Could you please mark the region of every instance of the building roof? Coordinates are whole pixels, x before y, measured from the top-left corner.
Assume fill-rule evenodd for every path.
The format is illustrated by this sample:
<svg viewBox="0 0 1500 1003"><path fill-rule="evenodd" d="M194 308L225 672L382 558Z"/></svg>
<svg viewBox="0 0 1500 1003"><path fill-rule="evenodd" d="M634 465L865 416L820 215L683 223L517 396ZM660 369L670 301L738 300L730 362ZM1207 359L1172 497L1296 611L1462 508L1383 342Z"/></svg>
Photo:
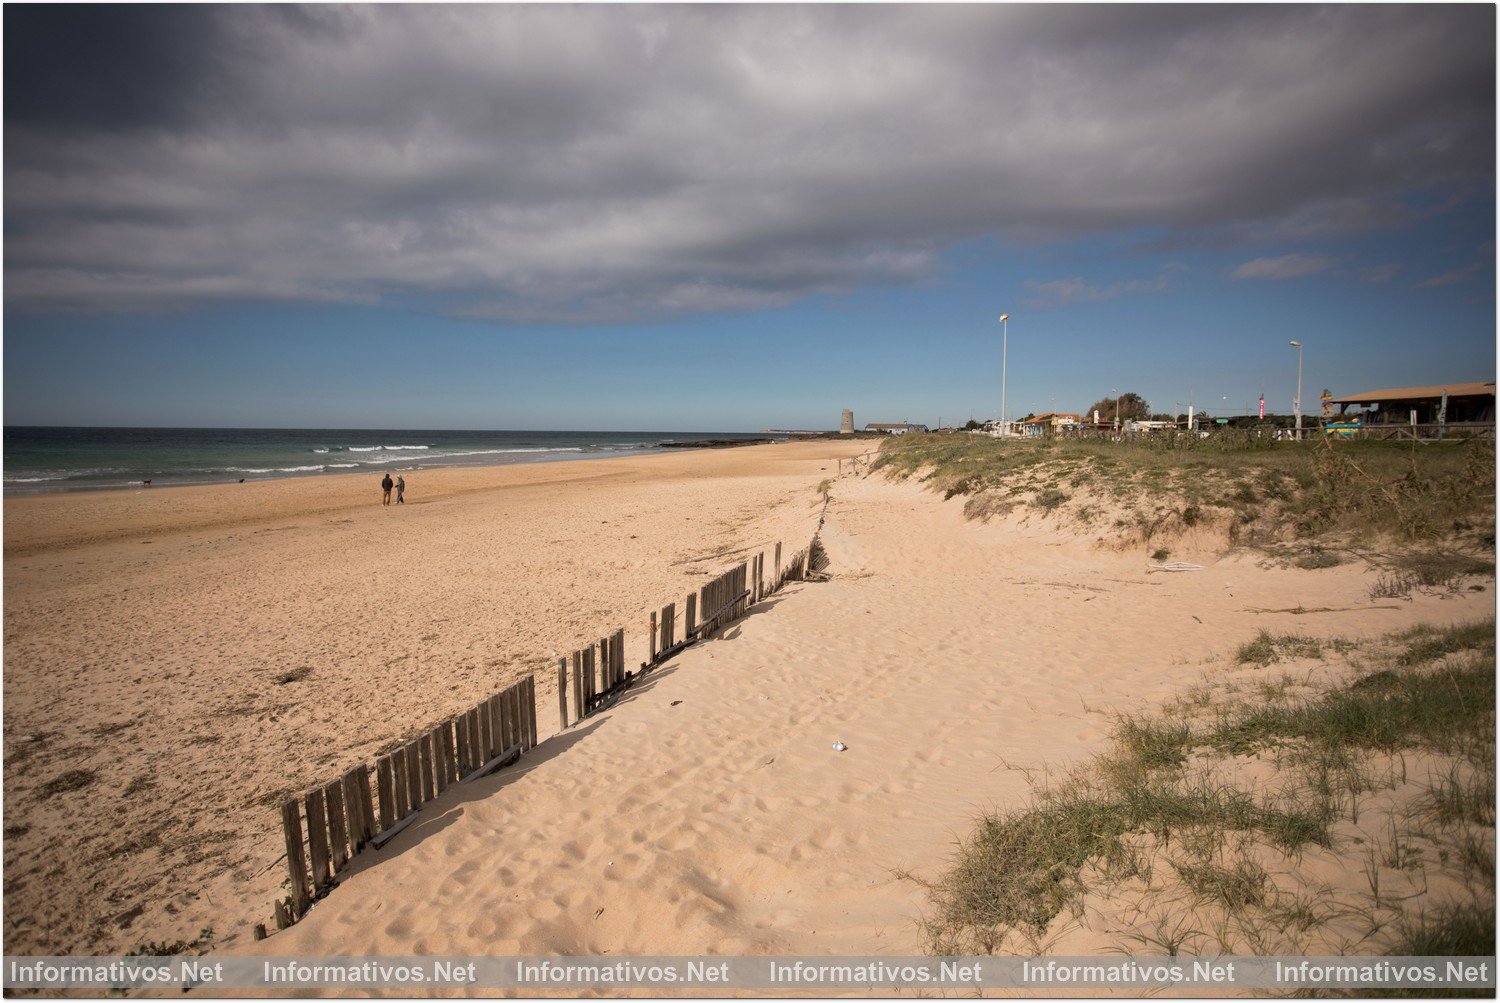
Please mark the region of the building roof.
<svg viewBox="0 0 1500 1003"><path fill-rule="evenodd" d="M1496 386L1495 381L1485 382L1469 382L1419 387L1385 388L1334 398L1332 403L1353 403L1437 399L1446 391L1450 398L1462 396L1495 396Z"/></svg>
<svg viewBox="0 0 1500 1003"><path fill-rule="evenodd" d="M1028 419L1026 423L1039 423L1057 419L1078 421L1081 416L1077 413L1070 413L1049 412L1036 415L1032 418Z"/></svg>

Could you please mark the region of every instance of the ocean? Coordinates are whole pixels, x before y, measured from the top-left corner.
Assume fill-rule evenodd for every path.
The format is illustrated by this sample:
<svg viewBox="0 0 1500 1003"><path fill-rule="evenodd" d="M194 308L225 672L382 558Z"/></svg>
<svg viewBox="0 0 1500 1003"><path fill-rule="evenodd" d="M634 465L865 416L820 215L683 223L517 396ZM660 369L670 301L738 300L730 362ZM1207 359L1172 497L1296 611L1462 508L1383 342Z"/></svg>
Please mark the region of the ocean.
<svg viewBox="0 0 1500 1003"><path fill-rule="evenodd" d="M527 463L658 452L668 443L713 439L752 439L766 436L747 433L691 432L492 431L383 429L246 429L106 428L9 426L4 428L4 491L8 494L141 486L149 479L153 486L231 482L326 474L419 470L446 466Z"/></svg>

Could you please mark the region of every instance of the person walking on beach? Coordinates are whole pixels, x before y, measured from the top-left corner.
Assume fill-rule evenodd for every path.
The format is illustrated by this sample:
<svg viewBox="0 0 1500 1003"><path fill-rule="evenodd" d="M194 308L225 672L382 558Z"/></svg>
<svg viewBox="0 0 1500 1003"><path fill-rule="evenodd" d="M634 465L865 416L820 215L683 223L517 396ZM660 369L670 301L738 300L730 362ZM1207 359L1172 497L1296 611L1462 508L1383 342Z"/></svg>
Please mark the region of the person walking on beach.
<svg viewBox="0 0 1500 1003"><path fill-rule="evenodd" d="M393 482L389 474L390 473L386 473L381 482L383 494L382 505L389 505L391 501L391 491L393 486Z"/></svg>
<svg viewBox="0 0 1500 1003"><path fill-rule="evenodd" d="M404 504L404 493L405 487L404 476L398 475L396 482L396 504Z"/></svg>

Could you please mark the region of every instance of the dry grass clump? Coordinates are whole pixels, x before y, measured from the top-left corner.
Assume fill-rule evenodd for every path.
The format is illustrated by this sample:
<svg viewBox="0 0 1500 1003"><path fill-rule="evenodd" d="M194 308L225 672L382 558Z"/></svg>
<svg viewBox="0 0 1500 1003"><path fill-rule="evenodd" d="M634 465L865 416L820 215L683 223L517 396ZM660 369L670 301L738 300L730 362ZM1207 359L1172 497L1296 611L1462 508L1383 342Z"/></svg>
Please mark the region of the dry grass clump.
<svg viewBox="0 0 1500 1003"><path fill-rule="evenodd" d="M1467 536L1482 546L1494 546L1493 508L1495 457L1492 445L1476 440L1415 446L1392 442L1268 441L1228 432L1206 439L1170 436L1119 442L1100 440L1002 440L980 435L907 435L886 444L872 466L901 478L917 476L946 497L1031 492L1033 506L1060 516L1103 499L1123 508L1120 526L1143 531L1145 540L1162 531L1211 521L1227 524L1231 542L1269 546L1288 537L1306 540L1331 535L1365 541L1392 540L1405 544ZM1339 564L1338 555L1315 549L1296 563L1311 569Z"/></svg>
<svg viewBox="0 0 1500 1003"><path fill-rule="evenodd" d="M929 949L942 955L1043 948L1061 929L1100 916L1098 903L1142 902L1131 924L1110 930L1124 948L1135 945L1156 953L1368 953L1371 945L1409 954L1490 954L1494 927L1495 725L1494 620L1448 628L1419 627L1355 649L1346 643L1264 635L1253 644L1358 656L1365 669L1336 683L1333 669L1312 671L1300 684L1255 687L1248 698L1181 702L1172 715L1120 719L1111 751L1052 783L1036 784L1030 805L983 815L961 845L948 873L930 888L933 911L925 926ZM1346 874L1341 886L1320 886L1303 862L1314 857ZM1430 873L1432 884L1470 889L1467 901L1426 897ZM1440 765L1429 773L1408 775L1408 762Z"/></svg>

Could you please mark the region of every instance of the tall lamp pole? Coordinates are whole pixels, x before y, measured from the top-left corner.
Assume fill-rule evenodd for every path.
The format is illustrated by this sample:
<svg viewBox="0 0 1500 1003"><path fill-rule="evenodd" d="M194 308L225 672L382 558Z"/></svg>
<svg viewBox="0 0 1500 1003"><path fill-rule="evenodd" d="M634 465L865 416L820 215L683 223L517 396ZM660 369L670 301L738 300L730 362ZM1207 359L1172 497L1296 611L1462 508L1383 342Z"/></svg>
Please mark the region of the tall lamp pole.
<svg viewBox="0 0 1500 1003"><path fill-rule="evenodd" d="M1008 434L1009 429L1007 421L1006 404L1006 374L1008 358L1008 313L1003 313L998 319L1002 324L1002 399L1001 422L1002 434Z"/></svg>
<svg viewBox="0 0 1500 1003"><path fill-rule="evenodd" d="M1302 406L1303 384L1303 344L1297 340L1291 340L1288 345L1298 348L1298 371L1297 392L1295 400L1295 437L1298 441L1302 440Z"/></svg>

